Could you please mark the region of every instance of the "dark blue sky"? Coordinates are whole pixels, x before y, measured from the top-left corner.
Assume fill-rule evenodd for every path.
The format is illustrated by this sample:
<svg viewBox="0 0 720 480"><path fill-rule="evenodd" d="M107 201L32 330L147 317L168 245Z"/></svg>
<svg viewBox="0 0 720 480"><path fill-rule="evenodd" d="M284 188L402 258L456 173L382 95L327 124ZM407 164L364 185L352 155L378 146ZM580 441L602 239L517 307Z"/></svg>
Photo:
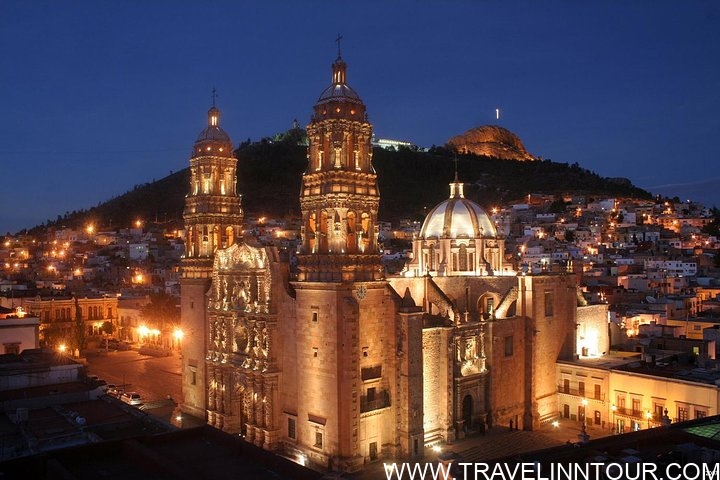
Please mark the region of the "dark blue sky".
<svg viewBox="0 0 720 480"><path fill-rule="evenodd" d="M411 141L421 146L438 145L474 126L497 123L519 134L529 152L558 162L577 163L606 177L624 177L655 193L669 193L720 205L720 192L707 186L720 179L716 161L720 146L720 7L713 1L451 1L337 2L225 1L108 1L32 2L2 0L0 6L0 156L4 179L1 196L0 232L15 231L100 202L189 165L190 146L205 124L213 87L218 88L221 124L237 144L248 138L255 140L288 129L295 118L305 125L320 92L330 83L330 66L336 55L335 35L343 34L342 53L348 65L348 82L364 99L377 136ZM501 120L495 120L495 108L501 108Z"/></svg>

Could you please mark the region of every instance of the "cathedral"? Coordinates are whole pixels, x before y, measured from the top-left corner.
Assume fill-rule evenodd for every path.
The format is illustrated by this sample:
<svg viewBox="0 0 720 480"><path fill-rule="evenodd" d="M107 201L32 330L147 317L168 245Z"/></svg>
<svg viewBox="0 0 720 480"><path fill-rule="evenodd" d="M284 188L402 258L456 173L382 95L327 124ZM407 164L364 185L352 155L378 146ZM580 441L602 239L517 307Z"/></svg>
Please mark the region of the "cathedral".
<svg viewBox="0 0 720 480"><path fill-rule="evenodd" d="M518 274L505 264L504 240L486 211L463 196L463 184L456 178L449 185L449 197L431 210L413 244L413 258L401 275L391 277L384 272L378 242L378 210L380 195L372 162L372 125L360 96L347 83L347 66L339 54L332 66L331 84L320 94L307 127L309 144L299 199L302 217L301 238L293 271L274 247L259 247L241 237L243 216L240 196L236 190L236 166L231 139L220 126L220 111L213 105L208 114L208 124L194 144L190 160L191 176L185 211L186 246L182 264L181 317L185 337L183 347L183 411L207 420L208 424L269 450L335 470L358 471L368 462L384 458L412 459L423 455L425 446L447 442L502 425L531 430L558 415L556 361L575 355L578 299L576 277L569 273Z"/></svg>

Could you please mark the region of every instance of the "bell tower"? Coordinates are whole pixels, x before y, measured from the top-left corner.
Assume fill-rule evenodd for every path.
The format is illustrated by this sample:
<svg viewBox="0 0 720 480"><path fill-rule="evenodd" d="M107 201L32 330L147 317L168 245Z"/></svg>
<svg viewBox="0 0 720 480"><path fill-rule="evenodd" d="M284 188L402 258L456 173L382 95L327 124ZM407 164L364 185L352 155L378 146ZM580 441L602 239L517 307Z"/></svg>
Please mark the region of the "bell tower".
<svg viewBox="0 0 720 480"><path fill-rule="evenodd" d="M185 252L181 262L181 326L184 333L182 362L183 394L182 410L204 419L206 412L205 367L207 329L206 315L207 309L207 293L210 287L215 251L231 246L240 238L243 216L240 197L236 191L236 171L237 163L230 138L220 126L220 112L215 105L215 90L213 90L213 106L209 109L207 127L203 129L194 144L190 160L190 183L183 216L186 230Z"/></svg>
<svg viewBox="0 0 720 480"><path fill-rule="evenodd" d="M379 201L376 174L372 166L372 125L368 122L365 105L357 94L346 82L347 65L339 55L332 66L331 84L323 91L314 107L314 112L307 128L308 140L308 167L304 173L300 198L303 223L301 228L302 244L298 257L299 281L364 281L379 280L383 277L377 241L378 232L377 215Z"/></svg>
<svg viewBox="0 0 720 480"><path fill-rule="evenodd" d="M383 427L396 422L395 300L384 276L379 250L377 217L379 198L376 173L373 168L371 147L372 125L368 122L365 104L346 81L347 65L339 54L332 66L331 84L322 92L316 104L308 128L308 166L303 175L300 202L302 214L302 243L298 253L298 278L293 284L295 295L294 355L291 361L296 365L295 386L297 404L288 409L297 417L297 447L315 462L341 470L354 471L362 468L366 458L376 459L387 446L397 444L396 435Z"/></svg>

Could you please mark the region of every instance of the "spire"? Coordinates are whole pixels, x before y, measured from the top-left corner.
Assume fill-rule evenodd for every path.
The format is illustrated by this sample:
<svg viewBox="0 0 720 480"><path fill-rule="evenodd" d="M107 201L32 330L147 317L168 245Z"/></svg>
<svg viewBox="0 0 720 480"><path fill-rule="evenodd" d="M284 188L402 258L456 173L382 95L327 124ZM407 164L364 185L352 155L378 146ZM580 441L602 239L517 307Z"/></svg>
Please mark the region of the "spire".
<svg viewBox="0 0 720 480"><path fill-rule="evenodd" d="M450 198L464 198L464 194L463 190L464 184L459 181L458 174L458 160L456 155L454 159L455 167L455 175L454 182L450 184Z"/></svg>
<svg viewBox="0 0 720 480"><path fill-rule="evenodd" d="M338 52L338 59L341 59L341 51L340 42L342 39L343 38L341 34L338 33L335 42L336 40Z"/></svg>

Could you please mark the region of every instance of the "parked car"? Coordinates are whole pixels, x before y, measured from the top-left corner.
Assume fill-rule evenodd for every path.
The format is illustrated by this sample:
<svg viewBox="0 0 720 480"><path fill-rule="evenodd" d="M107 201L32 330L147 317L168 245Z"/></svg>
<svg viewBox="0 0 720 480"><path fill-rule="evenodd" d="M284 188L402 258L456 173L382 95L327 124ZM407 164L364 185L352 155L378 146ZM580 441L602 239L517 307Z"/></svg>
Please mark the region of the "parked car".
<svg viewBox="0 0 720 480"><path fill-rule="evenodd" d="M107 384L105 389L105 393L108 395L112 396L117 397L119 396L121 392L119 388L114 384Z"/></svg>
<svg viewBox="0 0 720 480"><path fill-rule="evenodd" d="M130 405L138 405L142 404L142 400L140 394L136 392L124 392L120 397L121 401Z"/></svg>

